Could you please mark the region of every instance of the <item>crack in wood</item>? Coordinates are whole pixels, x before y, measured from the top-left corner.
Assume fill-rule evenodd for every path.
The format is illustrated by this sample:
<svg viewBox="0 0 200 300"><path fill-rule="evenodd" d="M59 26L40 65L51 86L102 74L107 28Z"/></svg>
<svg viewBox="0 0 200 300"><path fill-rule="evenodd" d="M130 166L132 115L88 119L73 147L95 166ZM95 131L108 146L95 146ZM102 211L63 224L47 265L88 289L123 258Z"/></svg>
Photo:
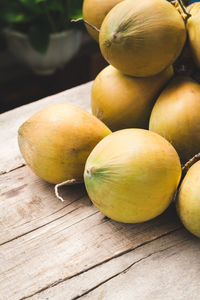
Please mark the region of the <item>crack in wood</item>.
<svg viewBox="0 0 200 300"><path fill-rule="evenodd" d="M133 251L153 242L171 234L182 229L182 224L175 229L172 230L152 239L141 244L133 248L128 249L111 257L88 268L72 276L67 277L56 281L57 282L52 283L32 294L19 299L20 300L24 300L32 297L48 289L56 286L64 282L73 278L81 275L89 271L106 263L122 256ZM122 271L112 276L104 281L100 283L96 286L85 292L84 293L73 298L70 300L74 300L78 299L92 291L108 281L115 277L116 277L122 273L126 272L134 265L154 254L167 250L169 247L166 248L158 251L151 254L146 257L142 258L139 260L133 263ZM175 246L170 246L173 247Z"/></svg>
<svg viewBox="0 0 200 300"><path fill-rule="evenodd" d="M69 228L75 225L80 223L85 220L95 215L95 214L99 214L101 212L97 211L93 213L88 216L87 216L84 218L68 226L63 228L55 233L52 234L51 237Z"/></svg>
<svg viewBox="0 0 200 300"><path fill-rule="evenodd" d="M118 276L125 273L132 267L142 261L146 259L154 254L158 253L156 252L154 253L152 253L142 258L137 261L136 261L129 266L123 270L110 277L103 281L98 284L92 288L85 292L80 295L77 296L71 299L71 300L75 300L79 299L84 296L88 294L93 291L107 282L108 282Z"/></svg>
<svg viewBox="0 0 200 300"><path fill-rule="evenodd" d="M77 300L93 291L107 282L108 282L113 279L122 274L124 274L128 272L133 266L150 257L154 255L167 250L173 248L177 246L175 245L173 245L171 246L161 250L159 250L147 255L144 257L138 260L131 264L123 270L119 272L118 272L114 275L101 282L87 291L71 299L72 300Z"/></svg>
<svg viewBox="0 0 200 300"><path fill-rule="evenodd" d="M9 170L3 171L0 170L0 176L3 175L10 173L19 169L26 166L25 162L24 164L22 164L15 168Z"/></svg>
<svg viewBox="0 0 200 300"><path fill-rule="evenodd" d="M28 234L33 232L46 226L60 219L61 219L71 213L78 209L77 206L76 208L69 212L68 212L65 214L57 218L42 225L29 231L11 239L0 244L0 247L8 243L18 239ZM63 210L66 206L68 206L77 201L80 200L85 197L85 194L83 195L69 204L64 207L63 206ZM73 223L75 224L69 225L72 226L77 223ZM85 219L80 220L79 222L83 220Z"/></svg>

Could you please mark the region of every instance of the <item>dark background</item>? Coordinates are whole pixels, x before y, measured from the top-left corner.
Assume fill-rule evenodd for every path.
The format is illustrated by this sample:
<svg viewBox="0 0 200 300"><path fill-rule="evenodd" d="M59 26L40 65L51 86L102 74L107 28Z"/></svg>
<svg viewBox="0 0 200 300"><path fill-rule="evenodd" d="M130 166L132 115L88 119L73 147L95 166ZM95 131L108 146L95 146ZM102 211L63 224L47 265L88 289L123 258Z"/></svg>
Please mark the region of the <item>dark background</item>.
<svg viewBox="0 0 200 300"><path fill-rule="evenodd" d="M12 56L7 53L6 49L0 51L0 113L4 112L19 106L38 100L42 98L65 90L93 80L100 71L106 66L106 62L101 55L98 44L90 38L86 31L83 34L81 47L78 53L72 60L61 69L56 71L52 76L40 76L36 75L26 67L18 63Z"/></svg>

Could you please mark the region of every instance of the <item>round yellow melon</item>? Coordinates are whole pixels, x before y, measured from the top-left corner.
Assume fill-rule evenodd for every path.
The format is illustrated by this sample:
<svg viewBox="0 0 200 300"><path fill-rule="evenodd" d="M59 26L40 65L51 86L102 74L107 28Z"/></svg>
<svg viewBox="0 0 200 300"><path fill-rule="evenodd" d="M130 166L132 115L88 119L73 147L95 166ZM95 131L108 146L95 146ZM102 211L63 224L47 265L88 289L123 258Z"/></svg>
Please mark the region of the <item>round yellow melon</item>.
<svg viewBox="0 0 200 300"><path fill-rule="evenodd" d="M144 78L133 77L125 75L112 66L109 66L99 73L94 82L91 95L91 105L93 114L101 120L112 130L116 130L128 128L148 128L150 114L154 103L162 88L173 75L173 67L171 66L157 75Z"/></svg>
<svg viewBox="0 0 200 300"><path fill-rule="evenodd" d="M125 0L115 6L108 14L103 21L100 32L99 39L100 48L103 56L108 62L123 73L138 77L146 77L158 74L174 62L180 54L185 43L186 37L186 30L184 21L182 17L175 7L169 2L165 0Z"/></svg>
<svg viewBox="0 0 200 300"><path fill-rule="evenodd" d="M106 125L83 109L70 104L53 104L41 110L35 114L24 123L23 123L18 132L18 141L21 152L27 164L37 176L51 183L60 183L64 181L74 179L78 182L83 181L83 173L86 160L93 148L102 138L111 133L111 132Z"/></svg>
<svg viewBox="0 0 200 300"><path fill-rule="evenodd" d="M161 135L169 141L174 146L180 157L183 164L200 151L200 84L188 77L180 77L173 78L160 95L153 108L150 118L149 129Z"/></svg>
<svg viewBox="0 0 200 300"><path fill-rule="evenodd" d="M200 3L194 3L191 7L189 11L189 12L191 15L192 16L188 19L187 24L188 37L189 45L191 50L192 56L198 68L200 68Z"/></svg>
<svg viewBox="0 0 200 300"><path fill-rule="evenodd" d="M178 186L181 175L181 167L179 158L176 151L169 142L159 135L144 129L124 129L111 134L98 143L89 156L86 163L84 174L85 185L90 198L96 207L106 216L114 220L127 223L135 223L147 221L161 214L169 205Z"/></svg>
<svg viewBox="0 0 200 300"><path fill-rule="evenodd" d="M188 171L181 185L178 195L177 204L176 202L177 210L178 214L184 226L193 234L200 238L200 182L200 161L199 161L193 165Z"/></svg>

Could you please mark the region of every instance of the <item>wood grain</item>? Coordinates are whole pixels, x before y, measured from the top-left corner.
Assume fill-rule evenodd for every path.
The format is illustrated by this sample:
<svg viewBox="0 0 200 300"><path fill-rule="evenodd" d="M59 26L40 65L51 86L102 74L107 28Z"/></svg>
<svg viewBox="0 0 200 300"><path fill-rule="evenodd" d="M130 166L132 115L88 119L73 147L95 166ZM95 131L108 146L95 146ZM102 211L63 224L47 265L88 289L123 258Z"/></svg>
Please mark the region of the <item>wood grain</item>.
<svg viewBox="0 0 200 300"><path fill-rule="evenodd" d="M70 186L62 189L62 194L65 200L65 202L58 201L54 193L54 185L49 184L42 180L32 173L28 167L23 167L11 172L0 176L0 233L1 231L0 240L0 245L41 227L57 219L61 218L65 215L71 213L74 209L77 210L81 204L82 198L87 194L83 185ZM76 201L79 201L77 205Z"/></svg>
<svg viewBox="0 0 200 300"><path fill-rule="evenodd" d="M177 216L173 205L161 216L151 221L140 224L124 224L115 222L103 216L92 204L87 195L83 185L63 187L61 193L66 200L63 204L54 196L54 186L41 180L26 167L18 149L17 140L17 128L31 115L43 107L52 103L73 103L89 110L91 83L61 93L22 107L1 115L0 120L0 236L0 300L42 299L63 300L83 298L88 299L127 299L154 299L194 299L199 293L198 275L199 271L199 241L183 230ZM172 297L178 291L177 298ZM188 282L189 288L184 290Z"/></svg>
<svg viewBox="0 0 200 300"><path fill-rule="evenodd" d="M141 224L124 224L115 222L105 218L91 203L84 191L84 187L64 187L62 192L67 202L61 203L54 196L52 192L52 186L41 181L25 167L0 176L3 180L1 184L1 196L0 200L1 212L1 225L0 268L0 290L2 299L20 299L31 295L50 286L74 276L139 246L177 229L181 226L172 207L165 214L149 222ZM7 183L2 191L3 182Z"/></svg>
<svg viewBox="0 0 200 300"><path fill-rule="evenodd" d="M56 300L73 299L91 299L120 300L124 299L155 300L165 299L175 300L179 299L183 300L194 299L198 299L200 290L198 275L200 270L200 263L199 259L200 249L200 241L189 234L183 229L181 229L168 235L162 237L117 257L110 260L83 273L61 283L55 286L49 288L29 298L31 300L39 300L52 299Z"/></svg>
<svg viewBox="0 0 200 300"><path fill-rule="evenodd" d="M189 300L187 299L195 300L199 299L200 291L199 277L200 267L200 241L182 230L172 235L166 237L142 248L138 249L132 253L129 253L129 265L112 278L108 279L106 283L101 285L89 293L82 297L76 297L75 299L91 300L95 299L114 300L119 300L123 299L130 300L134 299L147 300ZM139 256L135 262L134 258L138 254Z"/></svg>
<svg viewBox="0 0 200 300"><path fill-rule="evenodd" d="M92 82L80 86L66 91L46 98L41 100L15 109L0 115L0 170L0 174L2 174L10 171L24 165L24 161L22 157L18 148L17 139L17 131L21 124L25 121L34 113L46 106L55 103L71 103L78 106L90 111L90 93Z"/></svg>

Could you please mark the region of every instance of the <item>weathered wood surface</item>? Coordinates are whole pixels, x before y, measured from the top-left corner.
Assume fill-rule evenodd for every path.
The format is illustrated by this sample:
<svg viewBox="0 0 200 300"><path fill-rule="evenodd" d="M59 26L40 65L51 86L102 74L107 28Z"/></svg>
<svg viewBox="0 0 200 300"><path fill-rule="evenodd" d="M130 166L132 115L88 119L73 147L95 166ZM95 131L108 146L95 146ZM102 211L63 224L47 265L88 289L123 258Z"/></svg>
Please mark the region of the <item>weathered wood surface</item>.
<svg viewBox="0 0 200 300"><path fill-rule="evenodd" d="M200 240L193 238L182 229L177 231L135 249L131 250L124 254L114 258L86 272L74 277L29 298L31 300L39 300L52 299L56 300L63 299L83 299L94 300L98 299L111 300L131 300L135 299L142 300L181 300L185 299L198 300L200 293L200 287L198 277L200 270Z"/></svg>
<svg viewBox="0 0 200 300"><path fill-rule="evenodd" d="M161 216L149 222L141 224L123 224L112 221L104 217L90 202L83 185L79 185L62 188L62 195L66 200L63 204L57 200L54 195L53 186L39 179L25 166L18 149L16 138L18 126L36 111L50 103L63 102L76 104L84 108L89 109L91 83L82 86L0 115L0 166L1 170L0 181L0 300L45 299L61 300L76 299L131 299L177 299L198 299L200 290L199 279L200 263L199 240L193 237L183 229L176 215L173 205Z"/></svg>

